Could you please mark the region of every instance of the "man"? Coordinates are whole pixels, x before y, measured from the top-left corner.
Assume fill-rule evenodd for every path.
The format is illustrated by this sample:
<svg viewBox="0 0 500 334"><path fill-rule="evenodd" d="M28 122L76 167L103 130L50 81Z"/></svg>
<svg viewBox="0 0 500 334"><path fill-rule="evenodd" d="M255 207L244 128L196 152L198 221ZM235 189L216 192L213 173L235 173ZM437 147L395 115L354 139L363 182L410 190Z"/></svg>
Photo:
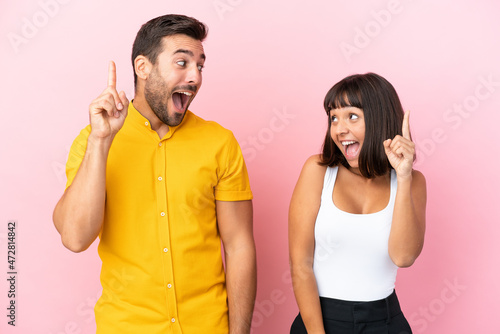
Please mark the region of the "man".
<svg viewBox="0 0 500 334"><path fill-rule="evenodd" d="M90 125L83 130L73 143L67 163L68 182L65 192L54 210L54 222L65 246L75 252L84 251L99 236L100 240L98 249L102 262L101 282L104 292L95 307L97 333L249 333L256 289L255 249L252 231L252 197L245 165L239 146L231 132L212 122L205 121L188 110L201 85L205 56L202 44L207 32L203 23L183 15L166 15L152 20L141 27L133 46L132 59L135 76L135 98L129 103L124 93L116 90L116 71L114 63L110 63L107 88L90 105ZM226 273L223 266L220 239L224 247Z"/></svg>

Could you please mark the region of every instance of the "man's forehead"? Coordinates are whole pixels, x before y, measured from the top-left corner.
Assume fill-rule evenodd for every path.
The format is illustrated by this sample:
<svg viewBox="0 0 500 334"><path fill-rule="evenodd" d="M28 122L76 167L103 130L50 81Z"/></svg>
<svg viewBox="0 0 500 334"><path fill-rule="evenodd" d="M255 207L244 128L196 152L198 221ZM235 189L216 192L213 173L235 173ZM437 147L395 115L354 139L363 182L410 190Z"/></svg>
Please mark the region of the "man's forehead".
<svg viewBox="0 0 500 334"><path fill-rule="evenodd" d="M163 37L162 41L163 45L163 50L170 55L178 53L182 53L187 54L193 57L200 57L204 60L206 58L202 42L189 36L181 34L177 34L175 35L167 36Z"/></svg>

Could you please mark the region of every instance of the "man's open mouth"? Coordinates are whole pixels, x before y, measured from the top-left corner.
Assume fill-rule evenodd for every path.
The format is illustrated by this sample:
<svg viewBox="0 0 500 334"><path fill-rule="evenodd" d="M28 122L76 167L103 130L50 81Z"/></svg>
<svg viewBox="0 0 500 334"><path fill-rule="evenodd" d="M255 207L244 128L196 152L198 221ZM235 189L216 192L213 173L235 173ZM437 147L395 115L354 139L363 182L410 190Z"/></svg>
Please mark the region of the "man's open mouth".
<svg viewBox="0 0 500 334"><path fill-rule="evenodd" d="M172 99L175 106L179 111L185 111L187 107L190 100L194 93L193 92L185 91L177 91L179 92L174 92L172 95Z"/></svg>

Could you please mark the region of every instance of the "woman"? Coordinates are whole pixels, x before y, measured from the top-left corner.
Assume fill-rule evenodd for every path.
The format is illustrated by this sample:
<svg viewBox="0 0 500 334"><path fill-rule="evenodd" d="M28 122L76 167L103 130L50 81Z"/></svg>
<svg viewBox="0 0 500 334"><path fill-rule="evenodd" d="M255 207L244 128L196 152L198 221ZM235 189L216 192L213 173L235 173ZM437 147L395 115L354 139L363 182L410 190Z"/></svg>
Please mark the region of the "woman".
<svg viewBox="0 0 500 334"><path fill-rule="evenodd" d="M324 105L328 118L328 128L321 155L313 156L306 161L292 196L289 214L289 248L293 286L300 313L292 324L291 333L412 333L409 325L401 311L394 287L398 267L410 267L422 250L425 230L426 185L424 176L412 168L415 157L415 151L409 128L409 111L405 114L394 87L385 79L373 72L362 75L352 75L335 84L326 95Z"/></svg>

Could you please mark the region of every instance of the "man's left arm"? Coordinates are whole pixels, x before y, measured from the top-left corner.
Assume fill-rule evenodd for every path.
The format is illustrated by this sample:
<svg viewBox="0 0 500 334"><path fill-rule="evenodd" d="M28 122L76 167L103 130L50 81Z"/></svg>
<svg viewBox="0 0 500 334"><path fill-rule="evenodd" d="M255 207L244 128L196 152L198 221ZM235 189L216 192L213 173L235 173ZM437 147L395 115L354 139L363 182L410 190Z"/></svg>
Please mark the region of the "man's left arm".
<svg viewBox="0 0 500 334"><path fill-rule="evenodd" d="M220 233L224 248L226 268L226 282L228 298L229 316L229 334L246 334L250 333L252 317L256 294L256 256L255 245L253 235L253 212L251 199L243 201L216 201L217 219Z"/></svg>

